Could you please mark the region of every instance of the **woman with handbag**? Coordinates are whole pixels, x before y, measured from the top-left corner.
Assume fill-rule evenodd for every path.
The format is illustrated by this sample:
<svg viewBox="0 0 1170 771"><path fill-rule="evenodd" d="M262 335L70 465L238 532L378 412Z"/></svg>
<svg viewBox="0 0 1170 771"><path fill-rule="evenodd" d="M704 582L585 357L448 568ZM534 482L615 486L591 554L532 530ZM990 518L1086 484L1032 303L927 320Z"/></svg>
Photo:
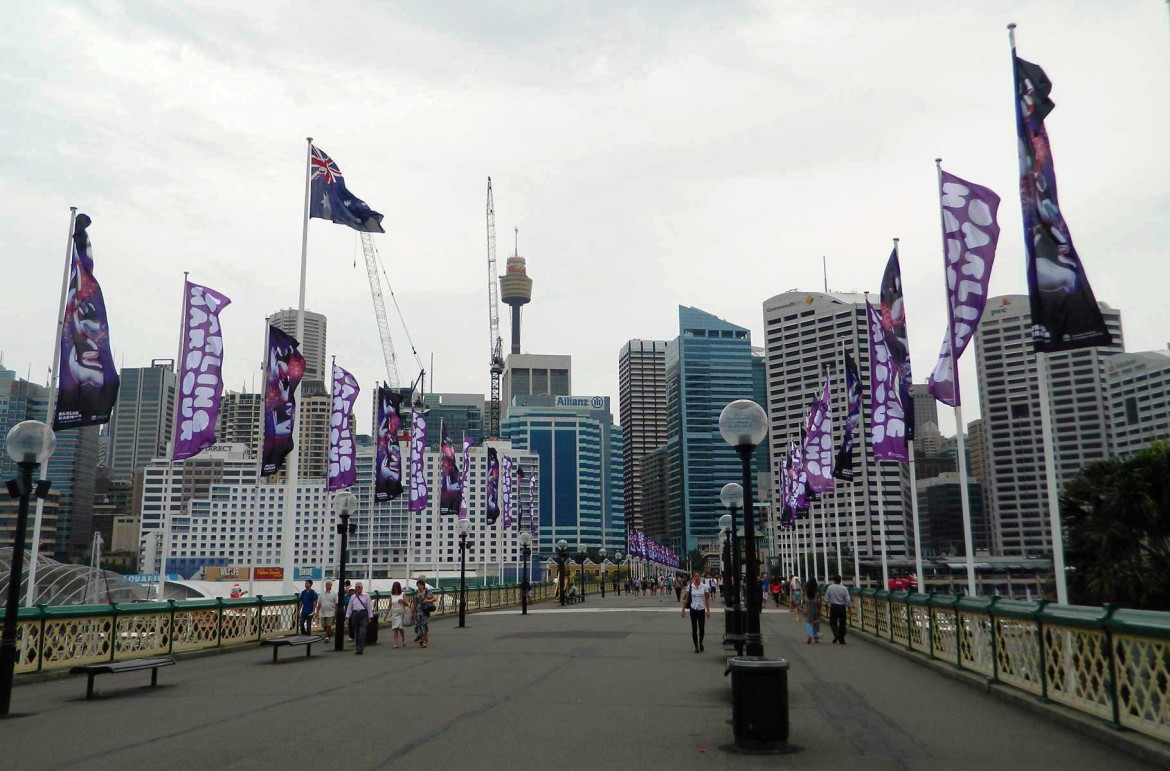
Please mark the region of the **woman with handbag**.
<svg viewBox="0 0 1170 771"><path fill-rule="evenodd" d="M415 619L415 632L421 648L427 648L429 644L429 616L436 609L435 595L427 588L424 578L419 578L416 583L416 592L413 602L413 607Z"/></svg>
<svg viewBox="0 0 1170 771"><path fill-rule="evenodd" d="M405 647L405 635L403 627L405 622L405 605L400 582L395 581L392 586L390 608L392 639L392 648L398 648L401 640L401 647Z"/></svg>

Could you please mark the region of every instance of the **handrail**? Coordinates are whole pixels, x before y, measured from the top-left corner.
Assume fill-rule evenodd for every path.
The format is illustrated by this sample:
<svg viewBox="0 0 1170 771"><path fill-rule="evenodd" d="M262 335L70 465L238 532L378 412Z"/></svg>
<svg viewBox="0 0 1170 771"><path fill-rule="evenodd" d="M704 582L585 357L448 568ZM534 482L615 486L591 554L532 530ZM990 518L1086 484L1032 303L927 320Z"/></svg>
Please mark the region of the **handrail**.
<svg viewBox="0 0 1170 771"><path fill-rule="evenodd" d="M244 644L297 631L299 620L297 595L259 596L230 599L220 597L102 605L20 608L17 615L16 674L34 673L89 663L127 660L161 654ZM467 611L472 611L520 603L519 586L512 584L487 587L467 587ZM434 617L458 613L458 591L436 590L438 601ZM531 583L530 603L552 598L554 586L552 582ZM388 610L389 592L371 593L377 609L382 599Z"/></svg>
<svg viewBox="0 0 1170 771"><path fill-rule="evenodd" d="M1043 701L1054 701L1097 718L1116 728L1136 731L1170 744L1170 612L1119 609L1111 605L1101 607L1054 604L1043 600L1029 602L991 597L973 597L850 588L852 601L847 618L850 629L886 640L915 654L938 660L984 676L992 683L1026 692ZM929 644L921 644L923 633Z"/></svg>

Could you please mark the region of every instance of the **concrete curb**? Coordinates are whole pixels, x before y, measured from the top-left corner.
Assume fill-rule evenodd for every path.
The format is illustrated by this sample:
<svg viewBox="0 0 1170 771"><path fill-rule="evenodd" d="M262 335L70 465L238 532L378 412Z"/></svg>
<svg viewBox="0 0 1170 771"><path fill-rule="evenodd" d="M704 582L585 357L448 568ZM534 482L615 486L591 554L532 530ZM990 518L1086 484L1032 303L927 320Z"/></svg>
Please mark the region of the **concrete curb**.
<svg viewBox="0 0 1170 771"><path fill-rule="evenodd" d="M999 700L1082 734L1144 762L1170 769L1170 746L1126 728L1115 728L1095 718L1058 703L1041 701L1033 695L994 681L980 674L958 668L953 664L928 657L854 627L848 627L851 636L896 654L970 687L980 690Z"/></svg>

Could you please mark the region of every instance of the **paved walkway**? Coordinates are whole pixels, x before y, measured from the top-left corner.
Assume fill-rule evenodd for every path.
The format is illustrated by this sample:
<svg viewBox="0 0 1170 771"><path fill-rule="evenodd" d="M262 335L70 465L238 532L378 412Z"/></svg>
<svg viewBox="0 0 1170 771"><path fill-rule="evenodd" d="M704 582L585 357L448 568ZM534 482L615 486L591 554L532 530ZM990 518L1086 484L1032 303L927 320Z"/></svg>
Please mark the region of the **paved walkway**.
<svg viewBox="0 0 1170 771"><path fill-rule="evenodd" d="M11 768L210 769L503 769L757 769L1058 769L1142 768L1128 757L856 638L847 646L805 646L799 624L783 610L764 613L767 654L790 659L791 753L779 756L745 756L731 752L729 681L723 677L722 618L714 614L705 654L692 653L688 622L679 617L674 598L611 596L568 608L539 604L524 618L516 610L470 615L467 629L457 630L453 619L434 622L430 649L390 649L388 636L364 655L283 651L280 665L272 665L269 650L256 648L186 660L160 671L160 687L151 690L147 673L101 676L97 682L104 699L86 703L82 677L17 686L12 708L29 715L0 723L0 755Z"/></svg>

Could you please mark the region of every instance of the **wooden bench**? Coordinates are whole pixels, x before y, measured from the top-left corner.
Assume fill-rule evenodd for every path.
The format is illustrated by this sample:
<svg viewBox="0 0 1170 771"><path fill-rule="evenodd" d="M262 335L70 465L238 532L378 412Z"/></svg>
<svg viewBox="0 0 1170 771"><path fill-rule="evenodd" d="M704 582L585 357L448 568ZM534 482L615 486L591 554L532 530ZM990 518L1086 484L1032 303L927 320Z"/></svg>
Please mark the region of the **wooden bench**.
<svg viewBox="0 0 1170 771"><path fill-rule="evenodd" d="M277 663L278 659L278 652L281 647L306 646L306 657L311 656L311 645L318 642L324 642L325 638L319 635L291 635L289 636L262 640L260 645L267 645L273 647L273 663Z"/></svg>
<svg viewBox="0 0 1170 771"><path fill-rule="evenodd" d="M84 674L88 676L86 699L91 700L94 695L94 677L100 674L113 674L151 669L151 687L155 687L157 683L157 672L160 667L172 665L176 663L174 659L169 657L161 657L79 666L75 666L70 669L70 674Z"/></svg>

